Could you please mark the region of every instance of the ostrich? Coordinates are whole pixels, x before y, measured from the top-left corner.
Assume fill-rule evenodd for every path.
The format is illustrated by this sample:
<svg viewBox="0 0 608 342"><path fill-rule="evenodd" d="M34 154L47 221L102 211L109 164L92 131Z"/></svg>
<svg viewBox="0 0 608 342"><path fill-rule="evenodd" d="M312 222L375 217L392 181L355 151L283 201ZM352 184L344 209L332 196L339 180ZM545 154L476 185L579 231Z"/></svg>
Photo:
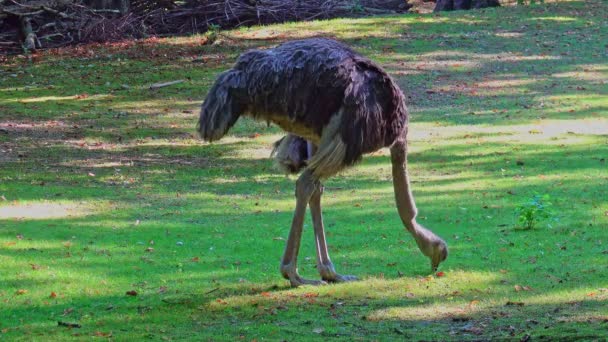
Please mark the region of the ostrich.
<svg viewBox="0 0 608 342"><path fill-rule="evenodd" d="M214 141L222 138L242 115L274 123L289 133L276 143L273 153L279 165L292 174L301 172L295 187L296 206L290 231L280 268L281 273L294 287L305 284L319 285L328 282L342 282L356 280L355 276L338 274L329 257L322 218L321 199L324 189L322 181L359 161L363 155L390 146L394 191L398 213L405 227L412 235L422 253L430 258L432 270L436 270L439 264L446 259L448 252L446 243L431 231L416 222L417 210L408 180L406 135L408 126L408 113L402 92L389 75L379 66L337 41L321 38L313 38L288 42L268 50L252 50L240 55L234 67L219 75L203 103L197 129L204 141ZM312 280L301 277L298 272L297 261L306 210L309 205L312 218L317 254L317 267L322 280Z"/></svg>

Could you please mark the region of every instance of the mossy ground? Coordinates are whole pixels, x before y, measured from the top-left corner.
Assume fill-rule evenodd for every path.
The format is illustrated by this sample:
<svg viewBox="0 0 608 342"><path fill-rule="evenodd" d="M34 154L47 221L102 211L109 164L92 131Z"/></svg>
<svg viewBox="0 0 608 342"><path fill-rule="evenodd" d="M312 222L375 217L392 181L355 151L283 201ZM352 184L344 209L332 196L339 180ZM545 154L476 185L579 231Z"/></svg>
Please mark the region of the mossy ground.
<svg viewBox="0 0 608 342"><path fill-rule="evenodd" d="M608 121L607 4L603 1L571 1L537 6L524 6L442 14L419 14L287 24L225 31L214 45L201 45L205 37L169 38L80 47L4 59L0 76L0 231L0 340L84 340L93 337L117 340L307 340L333 337L348 340L419 340L574 339L601 340L608 335ZM362 163L327 182L324 209L331 255L340 272L359 275L361 282L290 289L277 270L292 216L294 179L276 173L268 156L272 142L282 136L278 128L242 119L227 138L211 145L197 140L194 129L200 104L218 72L229 67L243 50L316 35L340 39L385 67L406 93L411 113L409 166L421 222L445 238L451 249L441 277L431 274L429 264L402 227L394 206L387 150L370 155ZM515 209L536 194L552 196L554 215L531 230L516 229ZM307 220L300 260L301 273L316 277L311 223ZM184 79L183 83L151 92L151 83ZM57 321L81 324L81 328L59 327Z"/></svg>

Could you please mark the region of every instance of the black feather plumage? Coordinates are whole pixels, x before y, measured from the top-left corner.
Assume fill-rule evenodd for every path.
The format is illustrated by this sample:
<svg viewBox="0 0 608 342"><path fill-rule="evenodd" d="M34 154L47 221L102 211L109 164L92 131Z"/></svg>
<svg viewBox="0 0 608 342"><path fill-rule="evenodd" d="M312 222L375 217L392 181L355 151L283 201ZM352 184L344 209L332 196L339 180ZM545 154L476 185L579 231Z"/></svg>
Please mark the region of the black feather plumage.
<svg viewBox="0 0 608 342"><path fill-rule="evenodd" d="M337 41L321 38L314 38L288 42L268 50L252 50L241 55L233 68L221 74L210 91L202 107L199 123L199 131L205 140L216 140L222 137L242 114L261 120L273 122L287 131L310 141L321 149L334 138L326 135L338 135L345 148L344 153L339 154L343 166L351 165L360 159L362 155L390 145L399 137L403 136L407 127L408 115L402 92L388 74L376 64Z"/></svg>

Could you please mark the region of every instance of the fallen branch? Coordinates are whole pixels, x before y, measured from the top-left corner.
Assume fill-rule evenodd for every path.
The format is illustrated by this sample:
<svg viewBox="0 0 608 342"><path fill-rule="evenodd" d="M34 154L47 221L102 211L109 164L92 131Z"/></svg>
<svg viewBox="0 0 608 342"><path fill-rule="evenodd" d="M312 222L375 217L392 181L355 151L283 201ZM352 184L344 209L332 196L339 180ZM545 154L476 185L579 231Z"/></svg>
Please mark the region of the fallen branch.
<svg viewBox="0 0 608 342"><path fill-rule="evenodd" d="M175 80L177 81L172 81L168 82L158 83L153 84L148 88L151 90L153 90L169 86L185 82L185 80Z"/></svg>
<svg viewBox="0 0 608 342"><path fill-rule="evenodd" d="M215 288L211 290L204 293L205 295L210 294L220 289L221 288Z"/></svg>
<svg viewBox="0 0 608 342"><path fill-rule="evenodd" d="M62 12L48 7L43 5L40 8L45 11L58 16L64 19L75 19L75 18L67 14Z"/></svg>
<svg viewBox="0 0 608 342"><path fill-rule="evenodd" d="M67 322L58 321L58 326L62 326L72 328L81 328L81 325L77 323L73 323Z"/></svg>

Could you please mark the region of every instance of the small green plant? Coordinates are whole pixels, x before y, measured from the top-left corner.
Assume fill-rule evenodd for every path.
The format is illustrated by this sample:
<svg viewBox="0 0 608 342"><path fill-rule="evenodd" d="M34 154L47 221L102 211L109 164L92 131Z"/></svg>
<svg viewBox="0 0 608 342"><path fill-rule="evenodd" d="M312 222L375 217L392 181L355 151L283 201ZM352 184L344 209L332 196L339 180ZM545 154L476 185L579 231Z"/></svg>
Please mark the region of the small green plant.
<svg viewBox="0 0 608 342"><path fill-rule="evenodd" d="M536 227L541 220L549 219L552 215L552 204L550 201L550 196L546 194L542 196L537 194L535 194L530 201L516 208L516 215L518 220L519 228L527 230L532 229Z"/></svg>
<svg viewBox="0 0 608 342"><path fill-rule="evenodd" d="M358 1L352 5L351 10L356 13L359 13L364 12L365 9L363 5Z"/></svg>
<svg viewBox="0 0 608 342"><path fill-rule="evenodd" d="M219 35L221 28L219 25L215 24L208 24L208 29L205 35L207 38L207 44L213 44L217 39Z"/></svg>

